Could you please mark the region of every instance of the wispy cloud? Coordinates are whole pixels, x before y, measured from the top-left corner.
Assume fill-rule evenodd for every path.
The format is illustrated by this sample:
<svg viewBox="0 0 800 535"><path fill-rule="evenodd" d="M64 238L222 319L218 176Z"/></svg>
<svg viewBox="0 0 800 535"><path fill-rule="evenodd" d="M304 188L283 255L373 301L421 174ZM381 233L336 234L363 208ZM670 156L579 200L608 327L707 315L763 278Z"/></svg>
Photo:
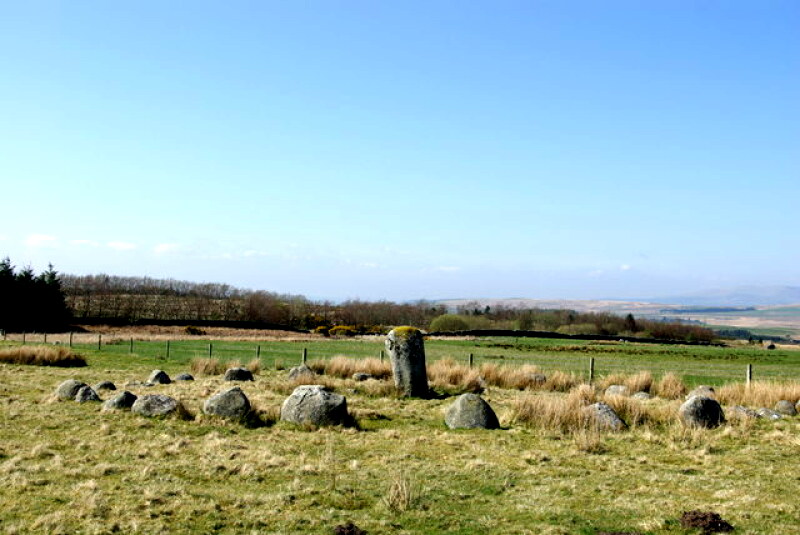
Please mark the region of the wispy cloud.
<svg viewBox="0 0 800 535"><path fill-rule="evenodd" d="M83 246L87 246L96 247L100 246L100 243L92 240L82 239L78 239L76 240L72 240L71 239L70 244L74 245Z"/></svg>
<svg viewBox="0 0 800 535"><path fill-rule="evenodd" d="M632 269L632 266L631 266L627 264L622 264L619 269L622 271L628 271Z"/></svg>
<svg viewBox="0 0 800 535"><path fill-rule="evenodd" d="M157 254L165 254L177 251L181 247L177 244L171 243L162 243L157 245L153 248L153 252Z"/></svg>
<svg viewBox="0 0 800 535"><path fill-rule="evenodd" d="M57 239L53 236L42 234L33 234L28 236L25 240L25 244L29 247L46 247L54 245Z"/></svg>
<svg viewBox="0 0 800 535"><path fill-rule="evenodd" d="M119 251L123 251L132 250L136 248L135 244L129 242L117 241L112 241L105 244L110 248Z"/></svg>

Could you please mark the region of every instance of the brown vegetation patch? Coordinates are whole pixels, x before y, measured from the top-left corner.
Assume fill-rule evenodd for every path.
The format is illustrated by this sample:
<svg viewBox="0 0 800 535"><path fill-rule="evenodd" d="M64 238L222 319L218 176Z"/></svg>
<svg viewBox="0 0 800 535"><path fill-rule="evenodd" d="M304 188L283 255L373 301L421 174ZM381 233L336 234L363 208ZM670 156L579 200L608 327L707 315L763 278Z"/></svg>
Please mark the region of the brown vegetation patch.
<svg viewBox="0 0 800 535"><path fill-rule="evenodd" d="M724 385L717 390L717 400L722 404L761 407L773 407L779 400L786 400L796 403L800 400L800 385L796 382L766 381L755 381L748 385L744 383L732 383Z"/></svg>
<svg viewBox="0 0 800 535"><path fill-rule="evenodd" d="M24 346L0 350L0 362L12 364L25 365L66 367L82 367L88 365L84 357L74 353L67 348L55 346Z"/></svg>
<svg viewBox="0 0 800 535"><path fill-rule="evenodd" d="M392 375L390 362L374 358L354 359L343 356L336 356L328 360L315 360L308 363L308 366L317 373L347 379L351 378L354 373L366 373L371 375L377 379L387 379Z"/></svg>
<svg viewBox="0 0 800 535"><path fill-rule="evenodd" d="M733 526L729 523L721 518L720 514L713 512L704 512L696 510L683 513L680 519L681 526L686 529L702 529L704 534L727 532L733 531Z"/></svg>

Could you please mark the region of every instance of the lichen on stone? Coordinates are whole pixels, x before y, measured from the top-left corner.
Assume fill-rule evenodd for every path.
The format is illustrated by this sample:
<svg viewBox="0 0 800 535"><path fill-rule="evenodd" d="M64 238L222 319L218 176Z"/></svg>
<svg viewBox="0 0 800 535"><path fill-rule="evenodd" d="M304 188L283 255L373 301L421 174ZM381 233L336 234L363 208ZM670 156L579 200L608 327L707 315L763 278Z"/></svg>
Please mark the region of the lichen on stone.
<svg viewBox="0 0 800 535"><path fill-rule="evenodd" d="M403 326L399 327L393 328L393 332L396 337L409 337L420 332L419 329L412 326Z"/></svg>

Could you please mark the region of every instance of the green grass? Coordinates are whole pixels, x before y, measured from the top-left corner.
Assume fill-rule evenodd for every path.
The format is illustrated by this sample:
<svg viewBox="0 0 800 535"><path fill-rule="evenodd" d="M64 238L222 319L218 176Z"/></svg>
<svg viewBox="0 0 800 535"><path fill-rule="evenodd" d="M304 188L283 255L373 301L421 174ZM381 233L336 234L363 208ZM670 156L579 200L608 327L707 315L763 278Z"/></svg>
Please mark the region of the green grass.
<svg viewBox="0 0 800 535"><path fill-rule="evenodd" d="M790 533L800 530L800 512L797 450L800 418L750 424L733 423L712 431L688 431L677 425L635 428L625 433L599 435L599 447L589 451L569 434L515 424L511 418L516 401L526 393L491 389L485 396L495 409L505 429L497 432L446 430L442 413L453 399L407 400L360 395L351 380L333 381L360 422L361 431L338 428L307 431L283 423L252 429L203 417L192 421L143 419L129 413L102 414L95 405L48 401L59 382L74 377L90 384L109 378L120 386L131 380L143 380L154 367L172 374L187 370L191 358L207 356L207 341L172 342L170 359L163 359L163 343L136 342L133 355L125 344L75 348L86 356L90 366L78 370L0 365L0 533L332 533L333 526L352 521L372 535L404 533L459 534L506 533L595 534L599 531L633 531L650 534L685 533L676 522L684 510L716 510L742 533ZM589 357L595 357L598 371L689 370L697 382L722 383L747 364L797 379L799 352L512 339L426 342L429 359L476 357L476 362L537 363L547 369L584 370ZM242 388L258 408L274 414L285 396L286 372L274 370L275 360L296 364L305 346L311 359L337 355L378 356L381 341L323 340L314 343L262 342L263 373ZM157 392L175 396L197 414L202 401L225 386L219 377L200 377L196 382L130 389L139 394ZM254 343L214 341L214 357L247 361L255 355ZM401 477L410 477L411 501L403 511L387 506L388 488Z"/></svg>

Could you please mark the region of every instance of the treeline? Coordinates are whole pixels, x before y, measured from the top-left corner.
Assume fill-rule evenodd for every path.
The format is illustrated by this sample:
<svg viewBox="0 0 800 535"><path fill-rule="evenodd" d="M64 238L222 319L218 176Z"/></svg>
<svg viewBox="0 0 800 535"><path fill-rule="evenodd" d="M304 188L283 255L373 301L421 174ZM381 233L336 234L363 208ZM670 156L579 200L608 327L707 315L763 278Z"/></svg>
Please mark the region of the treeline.
<svg viewBox="0 0 800 535"><path fill-rule="evenodd" d="M445 307L424 301L402 304L385 301L371 302L352 300L336 304L329 301L313 301L298 295L238 289L225 284L197 283L168 279L153 279L145 277L121 277L101 274L85 276L64 275L62 279L67 304L77 321L107 321L115 323L145 323L149 321L195 322L199 324L213 322L260 324L310 330L320 328L321 332L338 325L351 325L356 333L374 331L375 327L406 324L424 327L435 317L445 312Z"/></svg>
<svg viewBox="0 0 800 535"><path fill-rule="evenodd" d="M487 329L506 329L548 331L572 335L617 335L693 341L710 341L715 337L713 332L700 326L636 319L631 315L624 317L608 313L588 313L569 310L557 310L479 307L477 303L469 303L458 308L455 314L448 314L444 306L429 302L399 303L384 301L373 302L354 300L337 303L310 300L300 295L244 290L224 284L202 283L175 280L103 275L79 276L64 275L62 279L67 304L77 322L145 323L149 321L164 322L191 322L199 324L214 322L258 324L344 335L384 332L385 328L396 325L412 325L425 329L440 331Z"/></svg>
<svg viewBox="0 0 800 535"><path fill-rule="evenodd" d="M10 259L7 257L0 262L0 331L24 331L55 332L65 330L69 324L71 315L65 301L58 273L54 270L52 265L45 271L37 275L29 266L17 272Z"/></svg>
<svg viewBox="0 0 800 535"><path fill-rule="evenodd" d="M496 307L481 307L475 303L468 303L457 308L455 314L451 314L435 319L430 328L435 331L450 330L505 329L546 331L569 335L631 336L635 337L708 342L716 337L712 330L698 325L691 325L675 321L660 321L637 319L631 314L624 316L603 312L580 312L564 309L527 309Z"/></svg>

